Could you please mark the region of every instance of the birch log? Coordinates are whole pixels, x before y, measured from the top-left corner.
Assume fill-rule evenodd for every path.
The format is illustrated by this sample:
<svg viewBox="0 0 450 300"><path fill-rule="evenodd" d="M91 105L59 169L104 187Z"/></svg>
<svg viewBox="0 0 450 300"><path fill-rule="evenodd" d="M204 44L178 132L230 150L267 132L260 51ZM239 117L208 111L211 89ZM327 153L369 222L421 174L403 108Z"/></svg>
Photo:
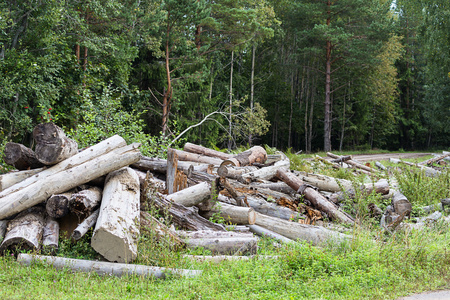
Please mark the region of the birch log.
<svg viewBox="0 0 450 300"><path fill-rule="evenodd" d="M155 158L143 156L140 160L132 165L132 167L143 171L148 171L160 173L165 174L167 171L167 159ZM208 169L209 164L205 163L201 163L190 161L178 161L178 169L187 172L192 165L195 171L204 172Z"/></svg>
<svg viewBox="0 0 450 300"><path fill-rule="evenodd" d="M340 242L348 240L352 237L338 232L332 231L320 226L316 226L303 224L292 222L287 221L257 213L256 224L260 226L268 229L281 235L293 240L302 240L310 242L315 245L321 245L329 241L335 241Z"/></svg>
<svg viewBox="0 0 450 300"><path fill-rule="evenodd" d="M80 239L87 233L90 228L93 228L97 221L99 215L100 209L98 209L93 212L76 227L72 233L71 238L76 241Z"/></svg>
<svg viewBox="0 0 450 300"><path fill-rule="evenodd" d="M70 204L69 206L71 211L77 214L89 214L97 208L100 204L102 197L102 189L98 187L90 187L90 188L82 190L76 193L73 193L70 197Z"/></svg>
<svg viewBox="0 0 450 300"><path fill-rule="evenodd" d="M33 150L21 144L10 142L5 145L4 154L4 160L7 164L15 167L16 169L21 170L33 169L40 168L45 165L37 159L35 154Z"/></svg>
<svg viewBox="0 0 450 300"><path fill-rule="evenodd" d="M199 154L205 156L207 156L222 159L220 160L225 160L230 158L234 156L233 155L218 151L198 145L187 142L184 146L184 151Z"/></svg>
<svg viewBox="0 0 450 300"><path fill-rule="evenodd" d="M92 146L77 154L61 162L60 163L42 171L37 174L26 179L0 192L0 198L17 191L23 189L28 186L38 181L41 181L48 177L65 170L76 167L101 156L114 150L126 146L126 142L121 136L116 135L97 144ZM65 192L67 190L63 190L59 193ZM96 178L90 179L92 180Z"/></svg>
<svg viewBox="0 0 450 300"><path fill-rule="evenodd" d="M278 169L283 168L289 168L290 166L290 162L287 158L287 160L282 160L275 163L274 165L261 168L255 171L249 172L241 175L242 181L248 183L252 182L253 181L258 181L265 180L269 181L276 177L276 173Z"/></svg>
<svg viewBox="0 0 450 300"><path fill-rule="evenodd" d="M25 254L20 253L17 260L21 265L31 265L37 261L47 264L57 269L62 269L60 270L68 269L79 272L94 272L100 275L111 275L118 276L131 275L143 277L152 277L164 279L167 274L177 275L185 277L194 277L200 275L202 271L198 270L174 269L141 265L116 263L75 259L51 256L46 256Z"/></svg>
<svg viewBox="0 0 450 300"><path fill-rule="evenodd" d="M65 193L52 195L47 201L46 204L46 210L48 215L54 218L59 218L63 217L69 213L69 208L70 210L69 204L71 196L74 191L70 191Z"/></svg>
<svg viewBox="0 0 450 300"><path fill-rule="evenodd" d="M338 220L343 223L349 224L353 224L354 222L351 218L337 208L334 203L329 201L316 190L303 182L303 181L293 174L283 169L279 169L277 172L277 176L300 194L304 195L305 199L309 200L316 208L326 213L333 219Z"/></svg>
<svg viewBox="0 0 450 300"><path fill-rule="evenodd" d="M47 215L46 222L43 232L43 235L42 244L44 252L47 253L54 255L58 249L59 245L59 223L53 218Z"/></svg>
<svg viewBox="0 0 450 300"><path fill-rule="evenodd" d="M250 225L255 223L256 219L256 214L253 208L249 207L244 207L236 206L224 203L220 203L215 205L210 211L204 213L203 216L207 218L211 218L215 214L219 214L223 218L225 222L229 222L233 224L244 225Z"/></svg>
<svg viewBox="0 0 450 300"><path fill-rule="evenodd" d="M261 163L261 164L265 163L265 162L267 158L267 154L264 148L260 146L254 146L248 150L238 154L229 159L223 161L222 164L225 165L233 165L239 167L250 165L254 163Z"/></svg>
<svg viewBox="0 0 450 300"><path fill-rule="evenodd" d="M36 169L19 171L14 171L1 175L0 176L0 192L36 174L44 170L44 168L40 168Z"/></svg>
<svg viewBox="0 0 450 300"><path fill-rule="evenodd" d="M78 153L78 146L77 142L67 137L61 128L53 123L41 123L36 126L33 131L33 137L36 143L35 151L36 157L39 161L45 165L54 165Z"/></svg>
<svg viewBox="0 0 450 300"><path fill-rule="evenodd" d="M211 196L211 184L207 182L203 182L196 185L190 187L169 195L168 194L166 198L178 204L182 205L186 207L194 206L204 201L209 199Z"/></svg>
<svg viewBox="0 0 450 300"><path fill-rule="evenodd" d="M40 207L34 207L21 213L8 223L8 227L3 241L0 246L0 252L4 252L8 250L15 253L18 250L40 250L45 222L44 215L44 209Z"/></svg>
<svg viewBox="0 0 450 300"><path fill-rule="evenodd" d="M91 246L108 261L117 262L130 262L135 260L137 256L137 241L139 237L140 201L139 179L136 174L131 168L125 167L109 174L106 179L100 211L91 241Z"/></svg>
<svg viewBox="0 0 450 300"><path fill-rule="evenodd" d="M64 192L89 181L109 173L120 168L128 165L139 160L140 154L138 148L141 144L131 144L131 145L120 148L84 163L49 176L44 180L36 182L16 192L12 193L0 198L0 219L6 218L44 201L51 195Z"/></svg>
<svg viewBox="0 0 450 300"><path fill-rule="evenodd" d="M247 225L250 230L250 231L258 235L258 236L271 238L283 243L290 243L294 242L293 240L286 237L282 235L270 230L266 228L264 228L258 225Z"/></svg>

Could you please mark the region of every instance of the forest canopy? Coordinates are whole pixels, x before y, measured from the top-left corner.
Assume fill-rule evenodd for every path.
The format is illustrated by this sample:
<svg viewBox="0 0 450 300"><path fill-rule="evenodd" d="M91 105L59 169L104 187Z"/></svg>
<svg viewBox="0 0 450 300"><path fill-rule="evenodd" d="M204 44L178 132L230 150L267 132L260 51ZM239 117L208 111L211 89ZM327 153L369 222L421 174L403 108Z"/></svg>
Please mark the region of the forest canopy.
<svg viewBox="0 0 450 300"><path fill-rule="evenodd" d="M144 151L160 154L161 147L184 139L210 147L233 149L241 145L266 144L273 147L306 151L368 149L408 150L449 147L450 140L450 2L446 0L335 0L305 0L297 1L275 0L165 0L74 0L4 0L0 5L0 146L9 141L31 144L31 131L37 123L52 121L64 128L82 145L88 145L119 132L125 139L142 141Z"/></svg>

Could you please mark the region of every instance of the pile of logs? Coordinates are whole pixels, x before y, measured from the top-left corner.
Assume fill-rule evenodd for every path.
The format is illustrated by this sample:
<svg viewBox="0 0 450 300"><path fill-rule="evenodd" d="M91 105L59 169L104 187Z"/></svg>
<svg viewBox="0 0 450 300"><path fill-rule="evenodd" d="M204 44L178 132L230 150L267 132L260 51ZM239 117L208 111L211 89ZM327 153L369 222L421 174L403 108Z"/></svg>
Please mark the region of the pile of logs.
<svg viewBox="0 0 450 300"><path fill-rule="evenodd" d="M399 190L391 190L387 180L381 180L355 188L351 182L320 175L289 171L290 161L283 153L268 155L263 147L257 146L236 155L224 153L186 142L183 150L168 149L167 159L141 156L138 144L127 145L123 138L116 135L86 149L79 150L76 142L68 138L61 129L52 123L37 125L33 133L36 147L34 151L20 144L10 143L6 145L4 160L18 170L0 176L0 251L17 253L20 248L50 254L56 254L60 231L75 242L79 240L93 227L91 245L106 261L118 263L131 263L138 257L138 240L141 234L149 234L158 239L168 240L173 247L204 248L216 255L256 255L259 235L270 237L279 243L290 243L300 240L319 245L331 240L346 241L352 237L336 230L344 231L355 224L355 218L340 208L339 202L360 193L379 193L392 198L392 205L384 212L373 204L369 208L374 215L383 216L383 227L390 230L411 213L411 205ZM376 178L377 170L357 163L350 158L328 154L333 159L326 162L338 165L344 162ZM148 212L157 212L174 226L168 227ZM330 220L347 227L330 226ZM148 275L156 272L147 270Z"/></svg>

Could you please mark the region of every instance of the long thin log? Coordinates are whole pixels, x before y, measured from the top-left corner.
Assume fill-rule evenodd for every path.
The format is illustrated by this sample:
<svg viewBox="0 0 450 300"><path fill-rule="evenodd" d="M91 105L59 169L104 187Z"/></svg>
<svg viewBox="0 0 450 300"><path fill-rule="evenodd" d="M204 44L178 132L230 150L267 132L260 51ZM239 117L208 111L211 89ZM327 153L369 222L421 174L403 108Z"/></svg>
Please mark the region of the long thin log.
<svg viewBox="0 0 450 300"><path fill-rule="evenodd" d="M346 163L360 169L364 170L368 172L375 173L378 171L374 169L361 164L356 162L352 160L346 160ZM334 153L328 152L327 151L327 155L335 159L341 159L341 156L333 154Z"/></svg>
<svg viewBox="0 0 450 300"><path fill-rule="evenodd" d="M24 170L40 168L45 165L37 159L35 154L33 150L21 144L10 142L5 145L4 154L4 159L5 163L14 167L19 170Z"/></svg>
<svg viewBox="0 0 450 300"><path fill-rule="evenodd" d="M290 161L288 160L282 160L277 162L273 165L272 166L264 167L258 170L243 174L241 177L243 182L249 183L253 181L270 180L271 180L276 177L276 173L278 169L283 168L289 168L290 166Z"/></svg>
<svg viewBox="0 0 450 300"><path fill-rule="evenodd" d="M304 195L305 199L309 200L316 208L326 213L330 218L338 220L341 222L349 224L353 224L355 222L351 218L337 208L333 203L329 201L316 190L305 183L293 174L283 169L279 169L277 172L277 176L300 194Z"/></svg>
<svg viewBox="0 0 450 300"><path fill-rule="evenodd" d="M160 173L165 174L167 171L167 160L165 159L147 157L143 155L139 161L131 165L134 168L144 171L148 171ZM182 171L187 172L190 167L193 166L194 170L201 172L206 172L208 168L209 164L205 163L201 163L190 161L178 161L177 169Z"/></svg>
<svg viewBox="0 0 450 300"><path fill-rule="evenodd" d="M78 241L79 240L89 231L89 229L94 227L97 221L99 215L100 209L98 209L93 212L86 218L76 227L72 233L71 237L74 241Z"/></svg>
<svg viewBox="0 0 450 300"><path fill-rule="evenodd" d="M221 165L217 170L218 175L222 177L230 178L235 179L240 179L243 174L258 170L258 167L254 166L234 167L236 166L226 165Z"/></svg>
<svg viewBox="0 0 450 300"><path fill-rule="evenodd" d="M40 168L36 169L20 171L14 171L1 175L0 176L0 192L24 180L44 170L44 168Z"/></svg>
<svg viewBox="0 0 450 300"><path fill-rule="evenodd" d="M350 239L352 237L325 228L320 226L316 226L297 223L279 219L279 218L272 217L257 213L256 225L261 226L295 241L298 240L304 240L310 242L315 245L321 245L331 240L340 242L345 241Z"/></svg>
<svg viewBox="0 0 450 300"><path fill-rule="evenodd" d="M249 206L253 208L256 212L286 220L293 220L301 218L304 218L304 215L289 208L282 206L275 204L277 203L268 202L264 200L257 198L259 197L248 196L247 199Z"/></svg>
<svg viewBox="0 0 450 300"><path fill-rule="evenodd" d="M293 240L286 237L282 235L272 231L266 228L264 228L258 225L247 225L251 232L252 232L258 235L258 236L271 238L283 243L290 243L294 242Z"/></svg>
<svg viewBox="0 0 450 300"><path fill-rule="evenodd" d="M70 203L69 201L70 210L78 214L89 214L97 208L100 204L102 197L102 189L98 187L90 187L90 188L82 190L76 193L73 193L70 197Z"/></svg>
<svg viewBox="0 0 450 300"><path fill-rule="evenodd" d="M8 223L8 227L3 241L0 246L0 252L4 252L8 250L12 252L15 252L19 250L40 250L45 222L44 217L44 209L40 207L34 207L21 213Z"/></svg>
<svg viewBox="0 0 450 300"><path fill-rule="evenodd" d="M46 222L43 232L42 244L43 250L44 252L49 253L53 255L57 252L59 245L59 223L53 218L47 215Z"/></svg>
<svg viewBox="0 0 450 300"><path fill-rule="evenodd" d="M205 156L207 156L222 159L220 160L225 160L230 158L234 156L231 154L226 153L218 151L198 145L187 142L184 146L184 151L199 154Z"/></svg>
<svg viewBox="0 0 450 300"><path fill-rule="evenodd" d="M220 181L220 185L227 190L227 191L231 196L231 197L235 199L238 206L247 206L248 208L247 196L244 194L235 189L229 182L226 178L222 177L221 177L219 183Z"/></svg>
<svg viewBox="0 0 450 300"><path fill-rule="evenodd" d="M203 182L196 185L190 187L169 195L168 194L166 198L178 204L182 205L186 207L197 205L211 197L211 184L207 182Z"/></svg>
<svg viewBox="0 0 450 300"><path fill-rule="evenodd" d="M35 175L28 178L0 192L0 198L17 191L22 189L38 181L42 181L46 178L62 171L78 166L112 151L126 146L126 142L121 136L116 135L97 144L92 146L69 158L63 161L58 164L44 170ZM64 190L59 192L66 192Z"/></svg>
<svg viewBox="0 0 450 300"><path fill-rule="evenodd" d="M141 144L131 144L131 145L120 148L84 163L52 175L47 177L45 181L36 182L16 192L12 193L0 198L0 219L6 218L44 201L51 195L63 192L118 169L128 165L139 160L140 154L138 148Z"/></svg>
<svg viewBox="0 0 450 300"><path fill-rule="evenodd" d="M429 177L433 177L438 176L441 172L430 167L424 166L409 162L398 159L392 158L390 158L390 162L395 163L399 163L410 166L419 168L424 171L426 176Z"/></svg>
<svg viewBox="0 0 450 300"><path fill-rule="evenodd" d="M211 157L197 154L184 151L175 149L171 149L177 154L179 160L182 161L192 161L202 163L211 164L219 166L222 162L224 160L220 159Z"/></svg>
<svg viewBox="0 0 450 300"><path fill-rule="evenodd" d="M36 143L35 153L38 160L45 165L54 165L78 153L78 146L77 142L67 137L62 129L53 123L41 123L36 126L33 131L33 137Z"/></svg>
<svg viewBox="0 0 450 300"><path fill-rule="evenodd" d="M359 189L361 193L365 195L369 195L374 189L376 193L384 195L388 194L390 189L388 181L384 179L382 179L375 183L369 183L362 185ZM352 188L347 190L338 192L333 194L329 197L329 200L334 203L338 203L344 200L346 197L353 198L356 196L356 192L354 188Z"/></svg>
<svg viewBox="0 0 450 300"><path fill-rule="evenodd" d="M265 162L267 158L267 154L264 148L260 146L254 146L248 150L238 154L229 159L223 161L222 164L225 165L231 165L240 167L244 166L251 165L254 163L261 163L261 164L265 163Z"/></svg>
<svg viewBox="0 0 450 300"><path fill-rule="evenodd" d="M299 172L297 175L301 180L318 188L319 190L333 192L338 192L342 190L342 187L345 191L353 188L353 184L350 180L340 179L324 175L318 174L314 174L303 172Z"/></svg>
<svg viewBox="0 0 450 300"><path fill-rule="evenodd" d="M200 255L183 255L183 257L189 259L194 260L198 262L206 262L219 263L225 261L237 261L255 259L278 259L278 256L274 256L252 255L245 256L229 255L218 255L214 256Z"/></svg>
<svg viewBox="0 0 450 300"><path fill-rule="evenodd" d="M244 207L236 206L224 203L220 203L215 205L210 211L204 213L203 216L207 218L210 218L216 214L218 214L226 221L224 222L229 222L233 224L244 225L250 225L255 223L256 219L256 214L253 208L249 207Z"/></svg>
<svg viewBox="0 0 450 300"><path fill-rule="evenodd" d="M135 260L137 256L137 242L139 237L140 197L139 179L133 169L126 167L110 173L107 177L105 185L99 214L91 241L91 246L107 260L115 262L130 262Z"/></svg>
<svg viewBox="0 0 450 300"><path fill-rule="evenodd" d="M450 157L450 153L447 153L440 156L436 157L435 157L419 163L419 165L425 166L429 166L433 164L434 163L446 158L446 157Z"/></svg>
<svg viewBox="0 0 450 300"><path fill-rule="evenodd" d="M141 265L105 262L66 258L61 257L33 255L20 253L17 260L20 264L29 265L36 261L47 264L57 269L68 269L79 272L94 272L100 275L117 276L131 275L143 277L152 277L164 279L167 274L177 275L185 277L194 277L200 275L203 271L198 270L174 269Z"/></svg>

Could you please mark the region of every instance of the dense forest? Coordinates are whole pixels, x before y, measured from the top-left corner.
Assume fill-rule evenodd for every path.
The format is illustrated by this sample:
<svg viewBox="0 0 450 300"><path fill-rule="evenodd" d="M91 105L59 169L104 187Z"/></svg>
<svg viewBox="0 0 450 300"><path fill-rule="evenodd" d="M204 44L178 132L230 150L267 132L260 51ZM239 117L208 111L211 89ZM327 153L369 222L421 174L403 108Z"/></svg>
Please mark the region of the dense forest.
<svg viewBox="0 0 450 300"><path fill-rule="evenodd" d="M37 123L52 121L62 127L82 144L91 144L116 132L129 139L145 141L144 149L157 154L157 149L186 140L209 147L229 148L259 144L296 151L385 149L406 150L446 147L450 146L450 1L445 0L244 0L3 0L0 4L0 145L10 141L31 144L31 130Z"/></svg>

